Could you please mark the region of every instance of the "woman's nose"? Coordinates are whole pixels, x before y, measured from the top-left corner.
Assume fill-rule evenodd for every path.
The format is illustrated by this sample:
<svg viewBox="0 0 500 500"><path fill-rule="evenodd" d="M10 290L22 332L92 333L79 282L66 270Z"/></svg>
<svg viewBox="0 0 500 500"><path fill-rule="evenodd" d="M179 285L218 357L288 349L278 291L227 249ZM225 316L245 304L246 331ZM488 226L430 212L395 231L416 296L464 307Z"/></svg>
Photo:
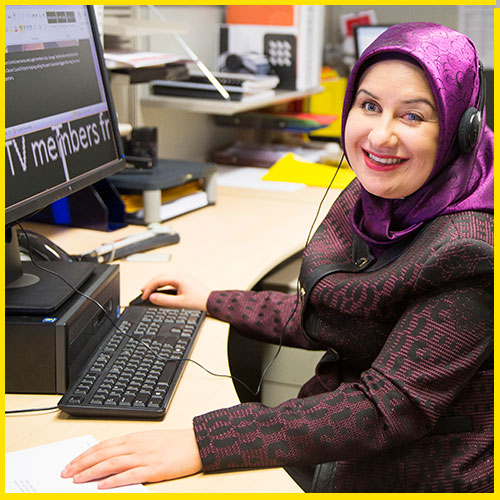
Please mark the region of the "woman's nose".
<svg viewBox="0 0 500 500"><path fill-rule="evenodd" d="M397 145L397 137L392 120L381 117L373 125L371 130L369 133L368 138L374 146L393 146Z"/></svg>

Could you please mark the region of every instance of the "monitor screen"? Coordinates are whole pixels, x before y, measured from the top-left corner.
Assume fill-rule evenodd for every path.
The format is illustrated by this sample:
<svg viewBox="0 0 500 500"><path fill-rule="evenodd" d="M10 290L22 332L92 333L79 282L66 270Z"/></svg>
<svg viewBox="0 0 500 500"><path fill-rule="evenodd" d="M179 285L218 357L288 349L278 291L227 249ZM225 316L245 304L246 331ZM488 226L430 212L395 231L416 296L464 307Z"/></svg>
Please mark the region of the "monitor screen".
<svg viewBox="0 0 500 500"><path fill-rule="evenodd" d="M359 25L354 28L354 34L356 53L356 57L359 58L366 48L381 34L390 26L388 25Z"/></svg>
<svg viewBox="0 0 500 500"><path fill-rule="evenodd" d="M45 310L54 310L70 296L72 289L51 281L52 275L29 262L21 261L16 224L54 202L96 183L122 169L125 165L115 112L107 78L93 6L75 5L53 6L41 5L7 5L5 9L5 270L6 293L5 308L7 313ZM78 286L93 270L83 262L54 262L51 269L73 286ZM51 297L50 304L39 305L47 295Z"/></svg>
<svg viewBox="0 0 500 500"><path fill-rule="evenodd" d="M92 7L77 5L54 6L38 5L26 6L5 6L5 218L8 226L57 200L94 183L123 168L122 153L113 106L107 83L101 49Z"/></svg>

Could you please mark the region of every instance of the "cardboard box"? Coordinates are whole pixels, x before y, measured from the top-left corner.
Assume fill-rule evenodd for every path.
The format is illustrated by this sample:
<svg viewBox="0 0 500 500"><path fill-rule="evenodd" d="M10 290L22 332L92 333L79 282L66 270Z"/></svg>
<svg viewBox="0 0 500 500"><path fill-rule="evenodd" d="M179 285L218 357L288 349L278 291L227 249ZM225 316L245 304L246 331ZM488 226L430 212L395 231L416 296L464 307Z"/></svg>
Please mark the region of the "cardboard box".
<svg viewBox="0 0 500 500"><path fill-rule="evenodd" d="M280 78L280 83L277 88L303 91L319 86L323 55L324 17L325 7L320 5L274 6L246 6L232 5L227 8L226 23L220 27L219 55L228 54L243 55L252 52L266 55L275 72Z"/></svg>

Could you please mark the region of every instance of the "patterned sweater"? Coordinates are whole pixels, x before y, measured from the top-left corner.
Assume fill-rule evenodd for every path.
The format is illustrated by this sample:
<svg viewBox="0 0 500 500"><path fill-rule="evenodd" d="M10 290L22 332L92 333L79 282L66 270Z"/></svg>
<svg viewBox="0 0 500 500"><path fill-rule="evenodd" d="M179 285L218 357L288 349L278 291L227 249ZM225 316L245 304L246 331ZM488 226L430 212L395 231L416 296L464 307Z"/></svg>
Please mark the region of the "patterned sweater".
<svg viewBox="0 0 500 500"><path fill-rule="evenodd" d="M336 462L333 492L452 492L493 491L493 214L464 212L440 217L425 226L397 259L380 268L359 273L339 272L324 277L312 288L304 312L296 297L277 292L223 291L211 292L207 309L212 316L228 322L248 337L273 343L282 339L283 345L328 351L316 368L316 375L302 387L299 396L272 408L252 402L199 415L193 421L204 472L236 469ZM301 282L326 263L350 264L353 235L348 218L360 187L356 180L338 197L305 251L301 271ZM308 323L306 334L301 321L302 314L315 320Z"/></svg>

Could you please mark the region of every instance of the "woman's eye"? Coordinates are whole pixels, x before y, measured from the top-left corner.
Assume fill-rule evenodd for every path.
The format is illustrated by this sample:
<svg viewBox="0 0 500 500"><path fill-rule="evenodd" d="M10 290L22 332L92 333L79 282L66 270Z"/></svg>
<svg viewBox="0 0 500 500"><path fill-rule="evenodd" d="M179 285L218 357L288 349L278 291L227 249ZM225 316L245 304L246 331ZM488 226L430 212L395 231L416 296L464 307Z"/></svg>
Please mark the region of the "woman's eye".
<svg viewBox="0 0 500 500"><path fill-rule="evenodd" d="M423 119L419 114L415 113L407 113L403 116L409 121L414 122L418 122L423 120Z"/></svg>
<svg viewBox="0 0 500 500"><path fill-rule="evenodd" d="M366 101L362 103L361 106L365 111L371 112L375 112L379 110L379 108L375 103L368 101Z"/></svg>

